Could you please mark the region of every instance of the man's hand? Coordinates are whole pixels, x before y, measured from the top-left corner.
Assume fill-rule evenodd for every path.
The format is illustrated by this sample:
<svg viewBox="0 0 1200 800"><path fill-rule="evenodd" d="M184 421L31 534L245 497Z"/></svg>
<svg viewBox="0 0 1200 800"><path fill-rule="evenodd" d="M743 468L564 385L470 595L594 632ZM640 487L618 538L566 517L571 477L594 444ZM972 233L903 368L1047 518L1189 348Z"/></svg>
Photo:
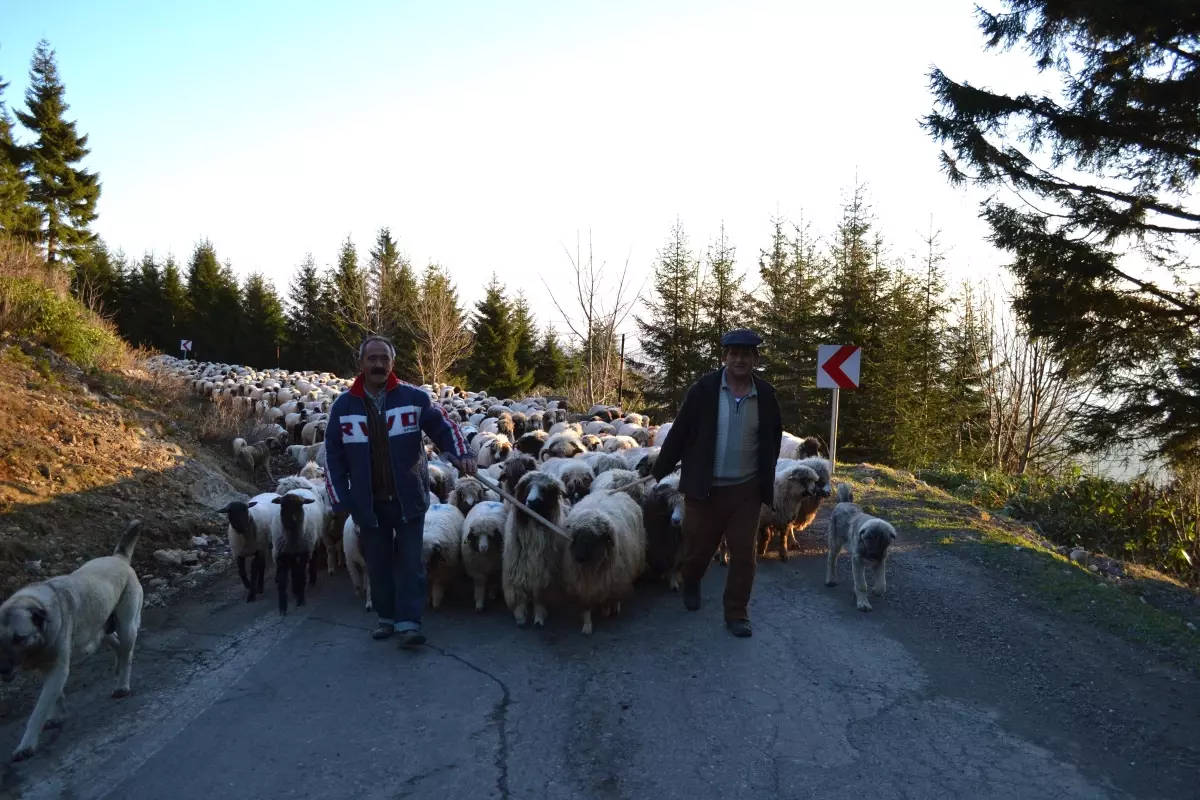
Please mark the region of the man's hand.
<svg viewBox="0 0 1200 800"><path fill-rule="evenodd" d="M456 458L452 457L452 462L461 474L468 476L474 476L477 472L477 466L474 457L470 456L460 458Z"/></svg>

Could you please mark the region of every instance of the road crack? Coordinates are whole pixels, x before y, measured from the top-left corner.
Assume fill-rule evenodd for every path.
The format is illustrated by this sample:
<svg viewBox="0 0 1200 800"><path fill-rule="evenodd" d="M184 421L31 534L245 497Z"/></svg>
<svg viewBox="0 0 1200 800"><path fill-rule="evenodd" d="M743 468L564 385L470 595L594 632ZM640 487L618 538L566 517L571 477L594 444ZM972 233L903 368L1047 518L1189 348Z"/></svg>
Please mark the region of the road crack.
<svg viewBox="0 0 1200 800"><path fill-rule="evenodd" d="M510 800L511 796L509 786L509 748L507 724L507 715L511 700L511 693L505 682L489 671L456 654L436 646L427 644L426 647L450 659L458 662L475 672L491 680L500 688L502 695L489 717L489 721L497 727L498 745L495 761L497 772L497 789L502 800Z"/></svg>

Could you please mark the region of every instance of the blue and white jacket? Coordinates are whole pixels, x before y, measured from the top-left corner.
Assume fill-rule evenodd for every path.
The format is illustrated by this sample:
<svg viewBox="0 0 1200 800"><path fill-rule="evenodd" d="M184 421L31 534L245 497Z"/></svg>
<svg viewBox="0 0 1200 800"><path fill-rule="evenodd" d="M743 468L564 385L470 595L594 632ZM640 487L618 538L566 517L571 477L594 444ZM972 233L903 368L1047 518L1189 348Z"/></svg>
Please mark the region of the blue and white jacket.
<svg viewBox="0 0 1200 800"><path fill-rule="evenodd" d="M421 389L402 382L392 374L386 383L385 418L389 434L389 449L402 518L411 520L425 513L429 505L429 480L422 431L443 451L463 458L469 453L467 444L457 424L451 420L439 406L434 406L428 394ZM377 527L372 488L369 429L366 403L371 402L365 392L361 374L349 389L337 398L330 409L325 438L326 486L335 511L347 511L361 528Z"/></svg>

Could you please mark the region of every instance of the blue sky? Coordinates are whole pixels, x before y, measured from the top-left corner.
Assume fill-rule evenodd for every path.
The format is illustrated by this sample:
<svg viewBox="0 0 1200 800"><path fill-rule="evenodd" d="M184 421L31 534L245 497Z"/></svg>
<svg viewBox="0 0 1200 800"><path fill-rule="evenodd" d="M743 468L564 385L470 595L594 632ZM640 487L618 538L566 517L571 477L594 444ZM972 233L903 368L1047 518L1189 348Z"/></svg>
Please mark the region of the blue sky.
<svg viewBox="0 0 1200 800"><path fill-rule="evenodd" d="M818 234L831 233L842 193L860 176L895 257L915 252L932 216L951 252L946 266L952 281L993 273L1004 259L984 241L985 229L976 217L978 194L949 187L937 168L937 149L916 124L930 107L926 73L934 63L954 77L1003 88L1033 88L1026 57L984 54L969 1L801 3L790 2L426 3L56 3L0 1L0 75L10 82L8 105L22 103L30 55L42 36L55 47L72 117L91 138L88 165L102 174L98 230L109 244L135 256L149 250L186 260L198 238L208 237L239 274L261 270L282 289L307 251L328 264L347 234L365 251L379 226L388 225L417 267L433 259L452 270L465 301L476 300L493 270L510 286L526 288L544 322L557 322L540 279L565 294L567 259L562 248L591 229L598 259L618 265L627 257L640 284L677 216L700 251L724 223L743 270L753 271L773 214L811 219Z"/></svg>

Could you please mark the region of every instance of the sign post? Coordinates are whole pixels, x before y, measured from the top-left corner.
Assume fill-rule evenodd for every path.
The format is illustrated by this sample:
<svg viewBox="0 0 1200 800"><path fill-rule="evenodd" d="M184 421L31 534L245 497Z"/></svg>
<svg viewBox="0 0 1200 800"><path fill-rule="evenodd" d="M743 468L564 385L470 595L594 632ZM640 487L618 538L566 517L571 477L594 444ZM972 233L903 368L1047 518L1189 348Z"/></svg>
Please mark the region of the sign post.
<svg viewBox="0 0 1200 800"><path fill-rule="evenodd" d="M192 340L182 339L180 344L180 348L183 354L185 361L188 357L188 353L192 351Z"/></svg>
<svg viewBox="0 0 1200 800"><path fill-rule="evenodd" d="M857 389L860 382L861 348L853 345L819 345L818 350L817 387L832 389L831 431L829 442L829 452L831 471L836 469L836 457L840 394L840 389Z"/></svg>

